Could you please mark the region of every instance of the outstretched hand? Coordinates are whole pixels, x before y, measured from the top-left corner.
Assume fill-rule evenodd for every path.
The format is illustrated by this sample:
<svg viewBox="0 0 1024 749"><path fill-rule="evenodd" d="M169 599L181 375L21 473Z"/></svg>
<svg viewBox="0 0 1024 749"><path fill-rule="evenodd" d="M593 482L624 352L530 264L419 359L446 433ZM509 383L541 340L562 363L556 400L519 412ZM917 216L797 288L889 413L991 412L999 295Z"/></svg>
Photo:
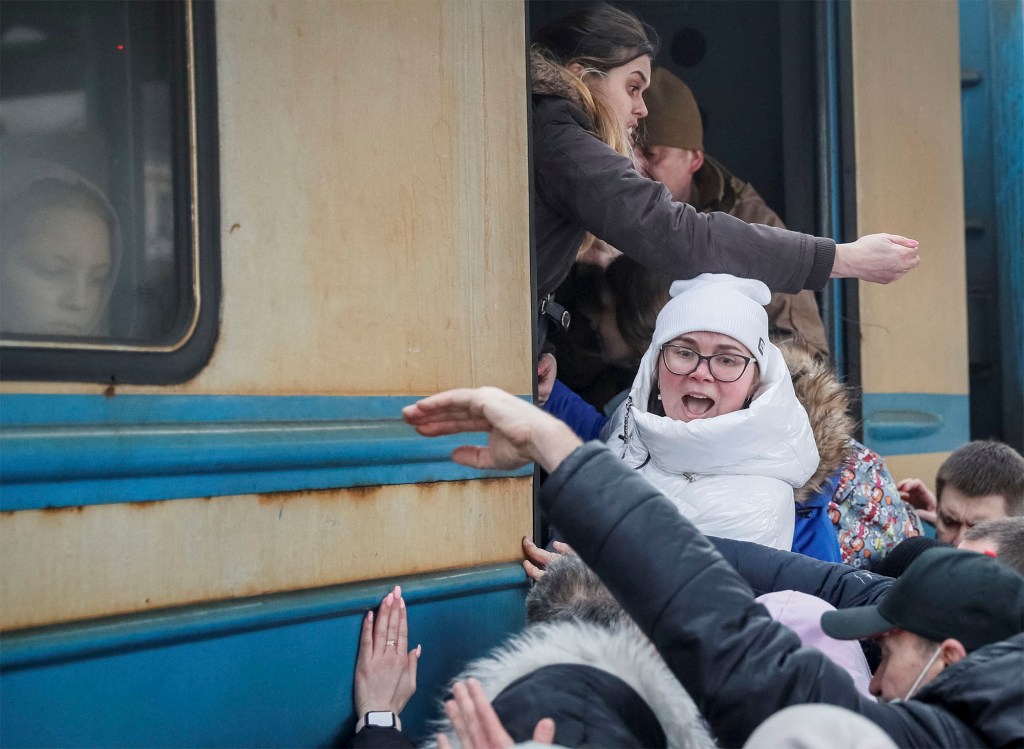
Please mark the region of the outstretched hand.
<svg viewBox="0 0 1024 749"><path fill-rule="evenodd" d="M540 580L546 573L546 567L561 555L571 554L575 553L568 544L557 540L552 544L556 552L551 552L536 545L530 537L524 536L522 542L523 551L526 558L523 562L523 566L529 578L535 582Z"/></svg>
<svg viewBox="0 0 1024 749"><path fill-rule="evenodd" d="M902 236L882 233L863 236L854 242L837 245L835 259L831 277L836 278L850 277L882 284L887 284L900 278L921 263L917 241Z"/></svg>
<svg viewBox="0 0 1024 749"><path fill-rule="evenodd" d="M408 632L407 611L400 587L396 587L382 600L376 616L372 611L368 612L363 621L353 689L354 705L357 717L361 720L370 711L392 712L398 715L415 692L417 667L422 648L419 644L414 650L408 651Z"/></svg>
<svg viewBox="0 0 1024 749"><path fill-rule="evenodd" d="M451 455L453 461L462 465L483 469L513 469L536 461L551 473L582 441L562 422L528 403L497 388L482 388L450 390L421 400L403 409L403 418L423 436L439 436L470 432L488 432L488 443L486 447L466 445L456 448Z"/></svg>
<svg viewBox="0 0 1024 749"><path fill-rule="evenodd" d="M453 698L445 703L445 711L454 728L462 749L507 749L516 743L506 731L479 682L473 678L464 682L456 682L452 688ZM555 732L555 724L551 718L543 718L536 724L533 735L533 741L539 744L552 744ZM438 733L437 740L439 749L451 749L451 743L446 735Z"/></svg>
<svg viewBox="0 0 1024 749"><path fill-rule="evenodd" d="M937 499L928 487L920 479L912 478L902 480L896 485L901 499L914 507L921 520L936 525Z"/></svg>

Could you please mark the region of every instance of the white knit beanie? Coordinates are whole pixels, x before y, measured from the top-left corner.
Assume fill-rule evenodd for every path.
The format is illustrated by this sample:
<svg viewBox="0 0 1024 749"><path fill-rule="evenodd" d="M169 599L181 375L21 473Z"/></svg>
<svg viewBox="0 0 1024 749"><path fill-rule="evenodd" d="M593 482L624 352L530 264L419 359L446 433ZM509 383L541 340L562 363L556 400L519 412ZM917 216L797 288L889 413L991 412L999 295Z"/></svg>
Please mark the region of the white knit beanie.
<svg viewBox="0 0 1024 749"><path fill-rule="evenodd" d="M700 331L724 334L738 340L751 351L760 368L764 372L764 358L768 345L768 318L764 306L770 302L771 294L767 286L760 281L723 274L704 273L692 279L673 282L670 288L671 298L658 315L652 346L657 348L683 334Z"/></svg>

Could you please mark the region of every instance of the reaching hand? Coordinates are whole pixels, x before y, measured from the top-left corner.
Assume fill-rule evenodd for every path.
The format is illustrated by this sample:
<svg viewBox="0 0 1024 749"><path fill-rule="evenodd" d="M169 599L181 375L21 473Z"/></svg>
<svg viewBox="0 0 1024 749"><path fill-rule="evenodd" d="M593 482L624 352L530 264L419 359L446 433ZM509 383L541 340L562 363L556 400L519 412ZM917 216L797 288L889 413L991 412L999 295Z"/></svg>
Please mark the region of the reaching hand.
<svg viewBox="0 0 1024 749"><path fill-rule="evenodd" d="M550 474L581 444L579 438L562 422L528 403L497 388L483 388L450 390L424 399L403 409L403 418L424 436L438 436L469 432L488 432L488 446L460 446L453 451L451 457L454 462L471 467L485 469L514 469L533 461L539 462Z"/></svg>
<svg viewBox="0 0 1024 749"><path fill-rule="evenodd" d="M554 542L555 553L537 546L529 537L524 536L522 543L524 553L526 557L523 566L528 576L535 581L540 580L546 573L546 567L555 559L562 555L575 553L568 544L558 541Z"/></svg>
<svg viewBox="0 0 1024 749"><path fill-rule="evenodd" d="M549 398L552 391L557 374L557 361L552 353L543 353L538 362L538 394L536 402L537 406L543 406Z"/></svg>
<svg viewBox="0 0 1024 749"><path fill-rule="evenodd" d="M831 278L851 277L882 284L887 284L898 279L920 264L918 241L897 235L885 234L873 234L862 237L855 242L837 245L835 259Z"/></svg>
<svg viewBox="0 0 1024 749"><path fill-rule="evenodd" d="M928 487L919 479L913 478L901 480L896 486L902 499L915 508L921 520L936 525L937 499Z"/></svg>
<svg viewBox="0 0 1024 749"><path fill-rule="evenodd" d="M507 749L516 743L504 728L479 682L470 678L466 683L456 682L452 688L453 698L445 703L445 711L454 728L462 749ZM539 744L550 744L554 741L555 725L553 719L545 718L539 721L535 727L532 740ZM439 749L451 749L451 743L446 735L438 733L437 740Z"/></svg>
<svg viewBox="0 0 1024 749"><path fill-rule="evenodd" d="M421 645L408 652L408 633L407 612L400 587L396 586L382 601L375 618L372 611L367 613L362 626L354 683L354 704L357 717L361 720L368 711L389 711L398 715L415 692L417 667Z"/></svg>

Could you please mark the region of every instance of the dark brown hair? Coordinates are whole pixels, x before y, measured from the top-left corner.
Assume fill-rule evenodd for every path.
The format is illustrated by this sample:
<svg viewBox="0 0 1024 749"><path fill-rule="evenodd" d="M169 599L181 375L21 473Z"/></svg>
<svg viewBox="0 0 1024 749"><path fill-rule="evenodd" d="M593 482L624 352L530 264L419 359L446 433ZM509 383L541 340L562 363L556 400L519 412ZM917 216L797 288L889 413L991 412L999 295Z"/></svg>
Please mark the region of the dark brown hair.
<svg viewBox="0 0 1024 749"><path fill-rule="evenodd" d="M547 52L551 58L566 67L575 63L585 68L605 72L625 64L643 55L656 56L659 45L658 36L654 29L629 12L603 2L591 5L544 25L533 36L533 41Z"/></svg>
<svg viewBox="0 0 1024 749"><path fill-rule="evenodd" d="M936 496L940 505L943 488L949 484L968 497L982 497L990 495L1000 495L1005 498L1007 516L1016 516L1024 514L1024 458L1010 446L997 441L981 440L970 442L953 452L939 467L936 477Z"/></svg>
<svg viewBox="0 0 1024 749"><path fill-rule="evenodd" d="M670 275L647 269L626 256L620 256L610 263L605 272L606 286L615 304L615 318L619 332L638 360L648 348L653 337L658 314L670 298L669 289L673 280Z"/></svg>
<svg viewBox="0 0 1024 749"><path fill-rule="evenodd" d="M588 82L595 76L602 77L610 70L645 55L655 58L659 45L658 36L654 30L631 13L605 3L596 3L544 25L534 33L532 51L565 69L567 83L575 90L594 124L594 135L625 157L632 158L632 142L630 136L611 108ZM583 69L578 75L567 70L571 65L579 65Z"/></svg>

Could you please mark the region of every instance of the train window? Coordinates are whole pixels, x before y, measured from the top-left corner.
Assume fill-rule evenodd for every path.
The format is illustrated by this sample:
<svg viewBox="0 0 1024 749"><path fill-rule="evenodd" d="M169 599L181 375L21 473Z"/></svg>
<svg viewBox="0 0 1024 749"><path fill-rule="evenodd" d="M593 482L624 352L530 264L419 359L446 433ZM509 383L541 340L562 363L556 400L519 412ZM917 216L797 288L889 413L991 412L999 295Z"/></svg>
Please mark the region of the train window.
<svg viewBox="0 0 1024 749"><path fill-rule="evenodd" d="M5 0L0 23L0 346L0 370L6 378L131 382L164 382L186 380L208 359L216 334L220 263L217 259L216 146L212 3L173 2Z"/></svg>

